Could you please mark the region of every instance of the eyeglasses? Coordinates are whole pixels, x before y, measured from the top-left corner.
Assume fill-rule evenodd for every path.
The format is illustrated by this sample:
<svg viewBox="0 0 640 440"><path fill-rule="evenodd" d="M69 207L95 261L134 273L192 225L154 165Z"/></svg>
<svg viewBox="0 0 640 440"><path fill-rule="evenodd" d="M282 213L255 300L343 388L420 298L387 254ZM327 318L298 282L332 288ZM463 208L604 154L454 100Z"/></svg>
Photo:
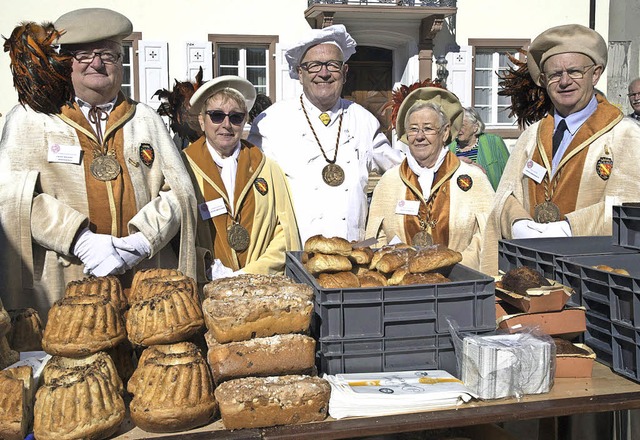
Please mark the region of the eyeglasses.
<svg viewBox="0 0 640 440"><path fill-rule="evenodd" d="M98 56L103 64L115 64L122 56L123 54L109 51L97 52L81 51L77 51L72 53L73 57L79 62L85 64L89 64L93 61L96 56Z"/></svg>
<svg viewBox="0 0 640 440"><path fill-rule="evenodd" d="M407 130L407 136L410 137L416 137L419 133L423 133L424 136L431 136L436 134L440 132L442 128L442 127L438 128L430 127L424 127L420 128L416 127L412 127Z"/></svg>
<svg viewBox="0 0 640 440"><path fill-rule="evenodd" d="M596 65L594 64L587 66L583 66L551 73L542 73L541 76L545 79L547 84L550 84L558 82L561 80L563 74L566 72L569 77L574 80L583 78L586 72L590 69Z"/></svg>
<svg viewBox="0 0 640 440"><path fill-rule="evenodd" d="M236 125L241 125L244 121L246 113L240 112L234 112L226 113L220 110L210 110L205 112L209 117L214 124L220 124L228 117L231 124Z"/></svg>
<svg viewBox="0 0 640 440"><path fill-rule="evenodd" d="M326 67L329 72L340 72L344 64L344 62L336 60L330 60L325 62L317 61L311 61L300 64L300 68L310 73L319 73L322 69L323 66Z"/></svg>
<svg viewBox="0 0 640 440"><path fill-rule="evenodd" d="M640 92L635 92L631 93L629 93L626 95L630 98L640 97L638 96L640 96Z"/></svg>

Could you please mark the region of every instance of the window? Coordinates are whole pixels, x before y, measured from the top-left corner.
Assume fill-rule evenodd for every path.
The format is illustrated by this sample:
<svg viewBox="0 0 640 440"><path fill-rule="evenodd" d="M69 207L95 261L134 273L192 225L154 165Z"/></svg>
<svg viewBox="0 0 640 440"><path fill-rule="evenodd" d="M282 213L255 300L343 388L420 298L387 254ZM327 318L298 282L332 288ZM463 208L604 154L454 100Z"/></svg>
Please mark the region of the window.
<svg viewBox="0 0 640 440"><path fill-rule="evenodd" d="M511 66L507 55L518 55L518 49L529 46L529 40L470 40L469 44L474 47L473 68L473 106L479 113L486 125L493 128L515 128L515 117L509 117L510 110L507 108L511 105L510 98L498 95L500 88L498 74L503 72Z"/></svg>
<svg viewBox="0 0 640 440"><path fill-rule="evenodd" d="M237 75L247 79L256 87L256 91L267 95L273 100L275 96L275 46L278 41L278 36L209 35L209 41L213 42L214 54L214 68L215 76L226 75Z"/></svg>
<svg viewBox="0 0 640 440"><path fill-rule="evenodd" d="M137 56L138 46L138 42L141 40L142 34L138 32L134 32L123 41L123 58L122 62L123 66L123 79L121 87L121 90L126 97L136 100L139 100L138 80L138 60Z"/></svg>

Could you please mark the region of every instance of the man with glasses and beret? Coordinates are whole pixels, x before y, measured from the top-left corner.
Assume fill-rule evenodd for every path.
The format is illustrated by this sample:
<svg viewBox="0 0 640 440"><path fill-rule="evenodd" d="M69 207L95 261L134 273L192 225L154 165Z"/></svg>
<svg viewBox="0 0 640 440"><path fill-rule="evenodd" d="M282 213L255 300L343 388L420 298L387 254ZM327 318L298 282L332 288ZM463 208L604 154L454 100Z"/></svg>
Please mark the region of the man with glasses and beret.
<svg viewBox="0 0 640 440"><path fill-rule="evenodd" d="M640 127L626 117L601 94L595 92L595 87L607 64L607 44L597 32L581 25L572 24L550 28L534 39L529 48L527 64L532 80L539 86L545 88L553 108L546 116L526 129L519 138L508 161L501 181L496 191L492 226L497 235L487 232L485 238L492 242L497 254L497 238L523 238L610 235L612 230L612 206L636 197L640 190L640 181L637 177L637 169L640 158L637 146L640 142ZM485 259L486 273L497 273L497 256Z"/></svg>
<svg viewBox="0 0 640 440"><path fill-rule="evenodd" d="M402 152L391 147L376 118L360 105L340 98L348 70L346 62L355 52L356 43L341 24L314 30L290 48L285 54L289 65L290 78L298 79L303 89L301 95L291 100L276 102L254 120L248 140L262 148L266 155L275 159L288 177L302 242L314 235L339 236L351 241L363 239L367 213L367 188L369 172L375 170L381 173L401 162L404 157Z"/></svg>
<svg viewBox="0 0 640 440"><path fill-rule="evenodd" d="M9 280L9 286L3 286L2 301L10 308L35 307L45 319L46 312L53 302L63 296L66 283L87 276L119 275L124 287L128 286L135 270L142 268L178 268L188 275L195 276L195 197L188 173L160 117L149 107L126 98L120 90L123 78L123 53L122 40L132 32L132 24L124 15L108 9L89 8L75 10L62 15L53 25L62 34L58 41L61 53L71 55L71 78L76 97L53 114L38 113L29 106L16 106L7 117L0 146L0 174L4 180L0 194L0 216L3 242L3 280Z"/></svg>

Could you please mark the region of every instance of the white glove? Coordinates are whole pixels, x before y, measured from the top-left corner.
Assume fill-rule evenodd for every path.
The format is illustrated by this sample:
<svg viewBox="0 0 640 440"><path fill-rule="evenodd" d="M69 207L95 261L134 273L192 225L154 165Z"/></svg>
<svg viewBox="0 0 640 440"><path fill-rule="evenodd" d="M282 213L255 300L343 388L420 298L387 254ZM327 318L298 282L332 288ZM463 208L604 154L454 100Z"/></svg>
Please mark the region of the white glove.
<svg viewBox="0 0 640 440"><path fill-rule="evenodd" d="M73 254L81 260L84 265L84 273L98 276L102 276L110 274L119 274L124 273L125 267L125 263L115 249L112 241L113 237L110 235L94 233L85 227L79 234L73 246ZM97 272L94 272L101 266Z"/></svg>
<svg viewBox="0 0 640 440"><path fill-rule="evenodd" d="M113 237L113 244L116 251L125 264L125 269L128 270L136 266L141 261L149 256L151 251L149 242L141 232L138 232L126 237L119 238Z"/></svg>
<svg viewBox="0 0 640 440"><path fill-rule="evenodd" d="M215 280L221 278L229 277L233 276L234 271L230 268L223 265L219 259L214 259L213 263L207 270L206 275L209 280Z"/></svg>
<svg viewBox="0 0 640 440"><path fill-rule="evenodd" d="M539 227L544 225L542 225L531 220L517 220L512 226L512 238L516 239L533 238L539 238L543 236Z"/></svg>
<svg viewBox="0 0 640 440"><path fill-rule="evenodd" d="M559 221L542 224L544 228L541 232L543 237L571 237L572 233L570 225L568 221Z"/></svg>

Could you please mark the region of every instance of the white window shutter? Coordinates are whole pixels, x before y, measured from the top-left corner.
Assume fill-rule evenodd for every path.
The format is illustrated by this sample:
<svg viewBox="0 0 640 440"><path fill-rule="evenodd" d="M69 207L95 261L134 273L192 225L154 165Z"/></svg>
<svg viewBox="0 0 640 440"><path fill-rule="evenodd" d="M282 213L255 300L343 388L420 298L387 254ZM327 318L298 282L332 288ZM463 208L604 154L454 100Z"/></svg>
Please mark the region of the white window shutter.
<svg viewBox="0 0 640 440"><path fill-rule="evenodd" d="M472 46L460 46L459 52L450 52L446 54L447 68L449 71L449 75L447 79L447 88L458 96L461 103L464 107L470 107L472 104L473 79Z"/></svg>
<svg viewBox="0 0 640 440"><path fill-rule="evenodd" d="M169 89L168 70L168 46L167 42L149 41L139 41L139 72L140 94L140 101L156 109L160 103L157 96L153 97L154 93L160 89Z"/></svg>
<svg viewBox="0 0 640 440"><path fill-rule="evenodd" d="M285 49L277 42L275 51L276 53L276 84L277 88L276 95L277 100L293 98L299 96L302 92L302 87L298 80L291 79L289 75L289 66L285 56L286 49Z"/></svg>
<svg viewBox="0 0 640 440"><path fill-rule="evenodd" d="M210 80L213 76L212 47L212 43L208 41L190 41L186 43L187 75L187 79L190 81L195 81L195 78L201 66L202 67L203 73L203 81Z"/></svg>

